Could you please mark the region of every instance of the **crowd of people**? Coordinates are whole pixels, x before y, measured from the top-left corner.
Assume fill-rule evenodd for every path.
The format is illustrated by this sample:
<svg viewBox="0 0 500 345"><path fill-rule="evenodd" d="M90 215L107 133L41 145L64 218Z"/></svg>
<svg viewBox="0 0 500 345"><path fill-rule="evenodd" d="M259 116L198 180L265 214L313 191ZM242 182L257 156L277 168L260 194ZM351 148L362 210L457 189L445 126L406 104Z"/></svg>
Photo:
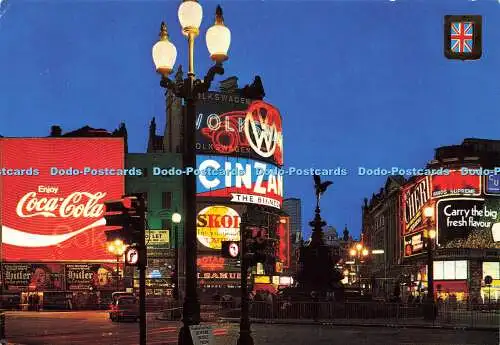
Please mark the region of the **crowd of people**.
<svg viewBox="0 0 500 345"><path fill-rule="evenodd" d="M40 311L41 307L41 299L39 294L37 293L32 293L34 294L30 294L27 296L27 300L28 310L31 311Z"/></svg>

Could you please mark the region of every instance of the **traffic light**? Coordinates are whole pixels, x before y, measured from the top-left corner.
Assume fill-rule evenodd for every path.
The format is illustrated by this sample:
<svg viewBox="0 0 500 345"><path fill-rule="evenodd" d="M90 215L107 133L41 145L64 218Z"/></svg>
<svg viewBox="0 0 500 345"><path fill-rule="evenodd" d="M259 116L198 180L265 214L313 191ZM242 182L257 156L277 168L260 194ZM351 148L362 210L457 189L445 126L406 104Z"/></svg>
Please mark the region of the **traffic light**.
<svg viewBox="0 0 500 345"><path fill-rule="evenodd" d="M116 228L105 231L105 234L108 242L114 241L118 239L129 245L136 243L141 243L141 237L144 236L145 228L144 219L145 207L136 195L127 195L119 200L113 200L104 202L105 206L105 212L104 217L106 222L106 226Z"/></svg>
<svg viewBox="0 0 500 345"><path fill-rule="evenodd" d="M233 241L222 241L221 252L221 256L225 258L229 258L236 259L240 257L240 246L239 242Z"/></svg>

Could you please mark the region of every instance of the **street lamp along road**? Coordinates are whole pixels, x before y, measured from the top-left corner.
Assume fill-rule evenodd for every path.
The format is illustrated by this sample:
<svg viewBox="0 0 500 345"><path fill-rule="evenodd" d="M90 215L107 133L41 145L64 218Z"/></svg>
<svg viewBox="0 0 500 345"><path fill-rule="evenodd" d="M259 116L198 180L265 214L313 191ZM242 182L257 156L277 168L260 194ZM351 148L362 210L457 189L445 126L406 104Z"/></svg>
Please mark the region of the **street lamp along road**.
<svg viewBox="0 0 500 345"><path fill-rule="evenodd" d="M423 214L426 220L426 226L427 228L424 232L424 237L426 238L427 256L427 280L428 284L427 301L427 306L426 319L431 320L435 320L436 315L434 297L433 267L433 252L434 240L436 236L436 231L431 228L431 222L434 215L434 206L426 206L423 211Z"/></svg>
<svg viewBox="0 0 500 345"><path fill-rule="evenodd" d="M222 9L219 5L216 10L215 24L206 31L206 42L211 58L215 63L202 80L195 78L194 65L194 42L199 33L199 28L204 14L201 6L196 0L186 0L181 3L178 12L178 16L183 32L188 41L188 69L187 78L181 81L175 82L168 78L173 71L177 55L177 51L174 45L169 41L166 23L161 23L160 40L153 46L152 53L157 72L162 75L160 85L170 91L177 97L182 98L185 104L186 114L183 130L184 145L183 152L183 168L196 168L196 134L195 130L196 118L196 102L200 94L207 92L216 74L222 75L224 71L221 64L227 59L232 34L224 24ZM196 209L196 178L194 174L184 174L184 181L185 220L184 229L185 238L184 247L193 249L185 251L186 278L182 320L183 325L179 332L178 345L192 345L193 341L188 326L200 324L200 305L197 293L197 266Z"/></svg>
<svg viewBox="0 0 500 345"><path fill-rule="evenodd" d="M354 263L356 267L357 278L361 288L361 277L359 268L359 264L362 262L363 258L367 257L369 254L369 250L365 247L364 247L362 243L357 243L354 247L350 249L349 253L352 258L354 259Z"/></svg>
<svg viewBox="0 0 500 345"><path fill-rule="evenodd" d="M174 268L175 266L175 273L173 279L174 288L173 289L173 296L176 303L179 301L179 245L179 239L178 235L179 229L178 225L182 219L181 214L176 212L172 214L172 221L174 224L174 234L175 260L174 258L175 263Z"/></svg>
<svg viewBox="0 0 500 345"><path fill-rule="evenodd" d="M116 290L119 291L119 263L120 259L124 254L127 248L127 246L122 240L118 239L114 241L109 243L108 246L108 251L116 256Z"/></svg>

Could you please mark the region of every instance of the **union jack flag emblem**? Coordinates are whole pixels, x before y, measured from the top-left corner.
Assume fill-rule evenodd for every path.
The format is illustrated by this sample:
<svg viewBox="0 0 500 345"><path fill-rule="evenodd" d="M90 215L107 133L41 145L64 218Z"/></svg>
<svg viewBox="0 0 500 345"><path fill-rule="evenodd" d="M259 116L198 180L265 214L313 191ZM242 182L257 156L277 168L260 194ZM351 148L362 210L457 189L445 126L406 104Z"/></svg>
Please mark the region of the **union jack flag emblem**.
<svg viewBox="0 0 500 345"><path fill-rule="evenodd" d="M473 50L473 44L474 24L471 22L451 22L451 33L450 37L451 41L451 51L455 53L471 53Z"/></svg>

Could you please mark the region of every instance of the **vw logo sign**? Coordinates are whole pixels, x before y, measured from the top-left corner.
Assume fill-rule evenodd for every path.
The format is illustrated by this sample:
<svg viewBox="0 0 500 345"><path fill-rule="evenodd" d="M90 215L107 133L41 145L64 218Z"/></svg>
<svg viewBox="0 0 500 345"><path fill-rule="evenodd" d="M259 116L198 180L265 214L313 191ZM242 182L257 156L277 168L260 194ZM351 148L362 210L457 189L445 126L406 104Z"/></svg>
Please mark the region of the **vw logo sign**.
<svg viewBox="0 0 500 345"><path fill-rule="evenodd" d="M135 247L130 247L126 250L125 255L125 260L128 265L137 265L139 258L139 252L137 248Z"/></svg>

